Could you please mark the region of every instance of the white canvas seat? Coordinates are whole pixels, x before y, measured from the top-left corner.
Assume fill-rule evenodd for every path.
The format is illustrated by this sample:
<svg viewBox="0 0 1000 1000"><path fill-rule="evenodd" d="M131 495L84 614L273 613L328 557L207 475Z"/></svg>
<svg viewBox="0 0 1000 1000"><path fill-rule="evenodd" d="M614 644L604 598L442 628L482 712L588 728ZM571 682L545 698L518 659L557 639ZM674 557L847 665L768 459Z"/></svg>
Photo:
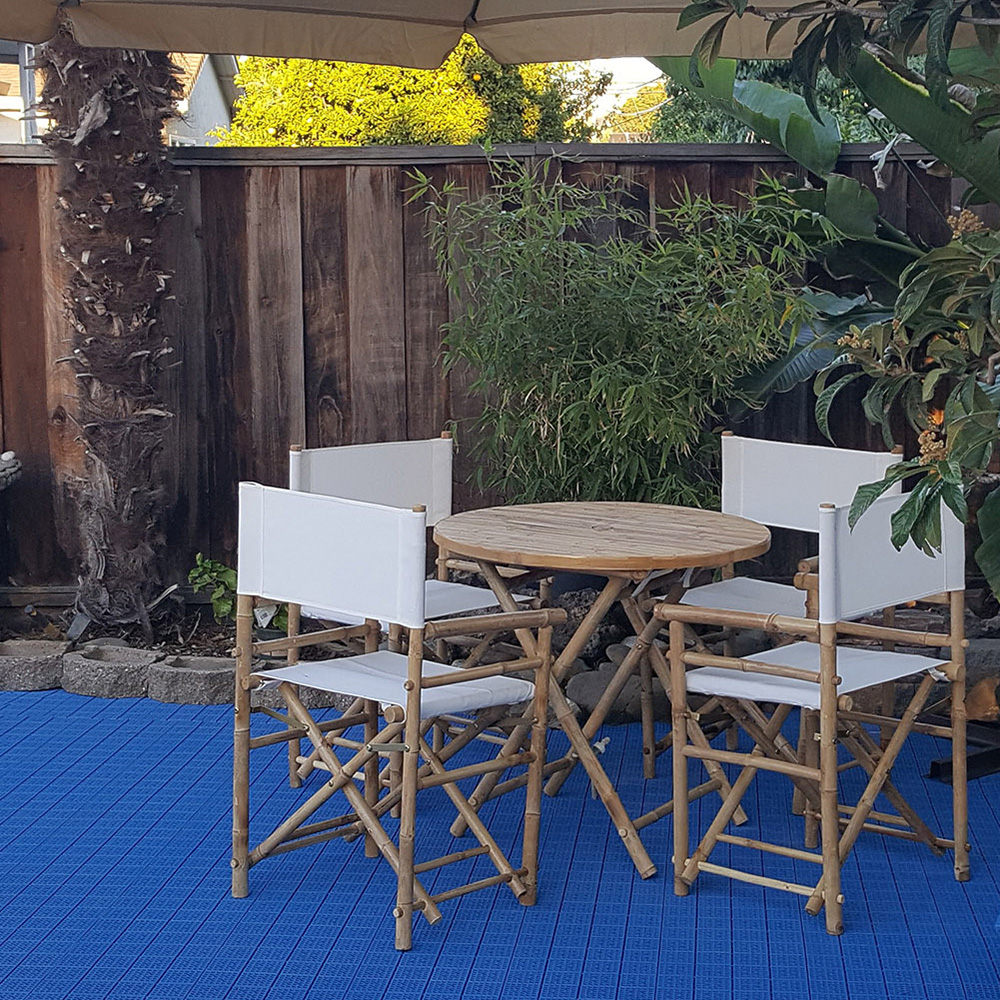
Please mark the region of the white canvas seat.
<svg viewBox="0 0 1000 1000"><path fill-rule="evenodd" d="M454 441L449 434L435 438L410 441L386 442L308 449L293 446L289 454L289 488L293 490L407 508L422 504L426 509L426 524L431 528L441 519L451 514ZM448 581L447 553L441 553L438 563L438 579L425 581L425 611L428 621L453 615L497 607L496 597L490 589ZM317 619L357 623L360 619L334 615L332 609L307 604L302 613ZM515 594L515 599L521 602L533 599L531 594Z"/></svg>
<svg viewBox="0 0 1000 1000"><path fill-rule="evenodd" d="M928 555L909 542L898 552L891 544L891 518L906 498L893 495L876 500L851 530L846 506L822 505L819 511L818 619L664 604L656 606L653 617L669 624L669 668L672 720L675 892L684 896L701 873L711 873L808 896L806 910L815 915L825 908L827 932L838 935L843 929L840 868L863 829L923 843L939 854L952 849L956 880L969 878L966 782L964 628L964 527L949 510L942 508L942 552ZM953 755L952 836L935 834L891 782L892 767L910 731L926 728L916 721L936 680L950 683L952 725L927 729L951 737ZM821 850L815 852L725 833L750 785L760 769L786 774L805 800L805 847L815 848L821 832ZM689 842L688 758L740 766L731 791L692 852ZM744 658L687 649L687 626L697 623L762 629L805 639ZM815 885L776 880L751 870L711 863L711 854L720 842L820 864L823 873ZM935 633L860 622L864 615L942 594L949 594L949 632ZM708 695L754 740L752 754L712 748L686 700L689 692ZM913 674L921 678L901 717L855 711L851 693ZM843 747L869 778L863 794L847 804L838 801L839 747ZM797 754L780 731L793 706L801 710L804 736ZM894 651L897 644L926 647L934 656ZM884 796L895 813L872 811L877 796ZM866 727L875 725L887 739L877 743ZM778 706L769 717L762 705Z"/></svg>
<svg viewBox="0 0 1000 1000"><path fill-rule="evenodd" d="M277 687L282 680L303 686L376 701L382 706L395 705L402 707L406 704L405 684L408 674L408 657L402 654L381 650L348 658L303 662L257 674L265 680L261 687ZM446 714L468 712L500 705L512 705L530 701L534 692L534 685L518 678L496 676L421 691L420 718L425 719ZM461 673L461 668L424 660L422 664L422 676L427 677Z"/></svg>
<svg viewBox="0 0 1000 1000"><path fill-rule="evenodd" d="M495 885L506 885L521 904L532 905L537 897L537 856L547 716L552 625L566 621L562 609L522 611L426 623L424 599L426 524L423 508L407 509L244 483L240 487L234 751L232 892L237 898L249 894L248 869L265 858L334 838L364 836L366 854L385 857L396 874L396 948L411 947L413 917L419 914L432 924L441 919L439 902ZM250 752L284 742L289 745L292 785L314 769L326 771L329 778L304 799L297 795L287 818L251 849L249 838ZM524 767L528 767L520 863L513 865L456 783L463 778ZM422 659L424 639L515 630L525 655L500 663L463 670ZM492 756L450 771L447 764L483 732L509 714L509 705L531 701L528 713L517 712L516 721L530 720L531 744L511 751L491 747ZM427 786L442 787L455 810L437 819L448 854L415 863L416 797ZM497 874L430 893L420 881L421 871L439 872L451 864L481 856L490 859ZM289 603L289 636L258 643L253 638L253 604L255 600ZM362 617L363 624L298 634L296 625L302 603L329 608L339 615ZM277 686L288 712L258 709L280 726L276 731L251 735L251 690ZM346 695L351 704L338 717L318 724L304 705L299 690L310 687ZM364 653L301 663L298 655L304 646L348 640L364 643ZM395 623L408 632L407 654L379 650L379 619ZM472 716L451 740L430 746L429 731L440 732L439 714ZM454 853L447 828L457 813L479 845ZM347 797L351 812L319 820L315 815L338 791ZM400 815L398 840L394 842L380 822L397 808ZM272 669L261 668L261 655L284 654L287 663ZM402 762L397 781L389 782L383 758ZM535 683L507 675L533 671ZM301 741L308 740L313 749L302 753Z"/></svg>
<svg viewBox="0 0 1000 1000"><path fill-rule="evenodd" d="M687 689L692 692L758 701L769 701L817 710L821 707L818 683L790 677L777 677L754 673L750 670L744 673L706 667L689 671L687 678ZM913 653L890 652L863 647L841 646L837 652L837 675L841 681L836 685L837 697L930 670L939 670L950 662ZM745 658L745 663L785 666L818 673L820 666L820 647L817 643L797 642Z"/></svg>
<svg viewBox="0 0 1000 1000"><path fill-rule="evenodd" d="M754 520L766 525L815 533L818 529L819 504L849 505L859 485L882 479L889 467L903 460L902 452L882 453L754 439L727 433L722 435L722 474L721 511ZM806 614L806 592L798 588L745 577L734 577L688 590L680 599L683 604L727 610L800 615ZM896 496L901 489L898 483L887 492Z"/></svg>

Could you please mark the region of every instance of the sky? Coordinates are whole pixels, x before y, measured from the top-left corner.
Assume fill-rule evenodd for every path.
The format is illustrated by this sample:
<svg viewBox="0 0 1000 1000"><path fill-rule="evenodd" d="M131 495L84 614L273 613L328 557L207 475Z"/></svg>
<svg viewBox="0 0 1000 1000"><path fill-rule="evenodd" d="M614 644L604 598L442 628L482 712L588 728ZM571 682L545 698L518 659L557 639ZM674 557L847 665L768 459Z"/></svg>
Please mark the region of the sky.
<svg viewBox="0 0 1000 1000"><path fill-rule="evenodd" d="M593 59L590 63L591 68L598 71L610 70L614 74L614 78L605 95L596 102L596 117L602 117L629 97L634 95L644 86L653 82L661 76L660 71L645 59L640 58Z"/></svg>

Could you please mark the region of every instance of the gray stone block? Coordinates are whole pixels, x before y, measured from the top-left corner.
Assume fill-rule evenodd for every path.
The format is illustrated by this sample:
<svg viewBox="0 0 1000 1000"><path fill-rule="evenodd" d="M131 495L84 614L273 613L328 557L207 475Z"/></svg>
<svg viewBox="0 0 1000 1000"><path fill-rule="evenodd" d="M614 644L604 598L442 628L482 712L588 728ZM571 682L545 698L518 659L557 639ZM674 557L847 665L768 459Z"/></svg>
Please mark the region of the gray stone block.
<svg viewBox="0 0 1000 1000"><path fill-rule="evenodd" d="M352 704L355 699L347 695L317 690L312 688L302 687L299 693L300 698L306 708L311 710L331 707L343 712ZM253 707L261 706L284 711L286 706L277 688L270 688L263 690L254 690L251 694L251 703Z"/></svg>
<svg viewBox="0 0 1000 1000"><path fill-rule="evenodd" d="M235 660L228 657L195 657L175 656L150 665L148 673L148 697L161 702L204 705L233 703L234 694Z"/></svg>
<svg viewBox="0 0 1000 1000"><path fill-rule="evenodd" d="M11 691L33 691L59 688L62 683L63 655L69 647L68 643L43 640L13 640L0 643L0 690Z"/></svg>
<svg viewBox="0 0 1000 1000"><path fill-rule="evenodd" d="M113 646L88 646L81 651L68 653L64 656L62 684L65 691L86 696L111 698L122 697L142 697L146 695L149 665L163 658L162 652Z"/></svg>
<svg viewBox="0 0 1000 1000"><path fill-rule="evenodd" d="M970 687L986 676L995 676L1000 675L1000 638L972 638L966 651L966 668L967 686Z"/></svg>

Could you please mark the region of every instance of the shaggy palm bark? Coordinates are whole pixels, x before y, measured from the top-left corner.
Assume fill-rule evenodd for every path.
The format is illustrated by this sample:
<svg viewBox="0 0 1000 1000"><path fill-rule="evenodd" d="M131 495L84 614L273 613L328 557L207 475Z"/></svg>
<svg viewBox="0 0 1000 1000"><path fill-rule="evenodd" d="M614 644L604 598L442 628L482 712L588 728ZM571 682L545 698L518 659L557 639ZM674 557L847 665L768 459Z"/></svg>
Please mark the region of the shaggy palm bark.
<svg viewBox="0 0 1000 1000"><path fill-rule="evenodd" d="M157 312L170 278L158 261L159 230L174 197L162 136L164 120L175 115L180 86L167 54L81 47L65 29L39 51L37 62L45 80L40 104L53 123L43 140L55 154L61 168L59 198L60 254L68 264L64 311L72 328L73 353L63 361L73 366L79 387L79 424L86 447L87 478L72 485L78 502L83 562L77 608L101 624L140 623L150 633L147 605L158 584L157 554L163 543L161 524L165 500L156 461L172 416L161 400L159 375L172 349L157 322Z"/></svg>

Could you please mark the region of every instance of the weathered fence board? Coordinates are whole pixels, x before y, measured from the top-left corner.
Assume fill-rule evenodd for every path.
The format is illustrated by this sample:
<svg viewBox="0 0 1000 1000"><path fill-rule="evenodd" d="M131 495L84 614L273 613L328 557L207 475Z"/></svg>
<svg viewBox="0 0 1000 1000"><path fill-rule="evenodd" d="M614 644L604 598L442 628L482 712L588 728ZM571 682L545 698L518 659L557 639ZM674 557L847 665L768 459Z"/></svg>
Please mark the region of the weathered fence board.
<svg viewBox="0 0 1000 1000"><path fill-rule="evenodd" d="M286 481L288 444L316 446L434 435L453 421L459 438L455 503L463 508L497 501L466 481L473 471L472 426L479 405L468 389L472 374L459 365L446 379L440 368L440 328L455 307L436 272L420 203L408 201L414 166L440 186L450 180L475 197L490 184L486 156L474 147L394 148L376 149L179 149L173 153L182 212L169 221L165 264L175 273L161 322L174 343L176 364L167 374L164 397L177 416L162 455L163 483L171 504L165 528L164 582L182 581L198 550L231 561L235 543L236 484L243 477L280 485ZM64 587L75 579L74 505L67 485L83 471L82 448L76 432L75 381L70 366L56 363L71 347L61 303L62 266L55 253L56 170L46 151L37 147L0 147L0 439L24 460L25 476L0 498L5 517L0 542L5 577L19 587ZM515 146L497 152L534 160L559 151L566 179L623 173L636 188L636 205L642 213L672 203L679 187L734 203L763 173L797 169L772 149L762 146ZM891 222L936 243L946 239L951 183L893 163L886 172L889 186L876 194ZM809 386L781 397L742 425L756 435L817 442ZM859 396L846 395L832 416L838 444L879 447L877 432L860 417ZM849 148L839 168L874 188L869 148ZM782 542L772 557L776 565L794 553ZM911 166L920 154L909 149L905 157Z"/></svg>

